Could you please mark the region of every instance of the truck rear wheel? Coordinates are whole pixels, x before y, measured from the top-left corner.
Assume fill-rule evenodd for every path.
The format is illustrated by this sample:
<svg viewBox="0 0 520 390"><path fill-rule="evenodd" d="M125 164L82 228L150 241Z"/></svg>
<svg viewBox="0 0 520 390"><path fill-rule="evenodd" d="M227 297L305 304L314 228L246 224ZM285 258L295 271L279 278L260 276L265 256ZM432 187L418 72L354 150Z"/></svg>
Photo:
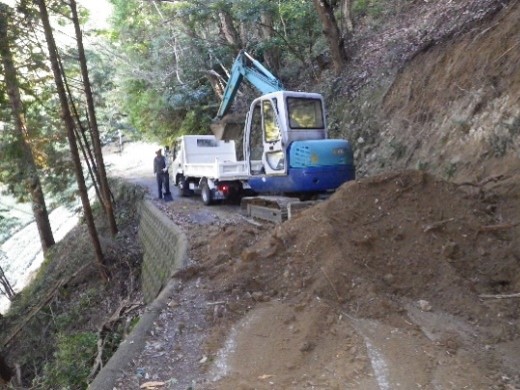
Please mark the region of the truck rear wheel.
<svg viewBox="0 0 520 390"><path fill-rule="evenodd" d="M201 186L201 196L202 200L205 205L209 205L213 204L213 198L211 190L208 185L207 182L203 182Z"/></svg>
<svg viewBox="0 0 520 390"><path fill-rule="evenodd" d="M191 195L192 195L193 192L189 189L189 185L185 178L183 176L179 178L178 183L178 187L179 195L182 197L187 197Z"/></svg>

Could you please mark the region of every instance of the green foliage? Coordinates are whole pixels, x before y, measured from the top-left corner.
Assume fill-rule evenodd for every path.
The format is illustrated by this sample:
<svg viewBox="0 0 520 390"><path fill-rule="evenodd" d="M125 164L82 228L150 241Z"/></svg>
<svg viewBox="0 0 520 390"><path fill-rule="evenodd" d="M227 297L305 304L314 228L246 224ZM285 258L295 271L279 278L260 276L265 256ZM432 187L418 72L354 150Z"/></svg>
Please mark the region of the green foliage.
<svg viewBox="0 0 520 390"><path fill-rule="evenodd" d="M42 37L34 35L34 11L31 4L26 3L16 10L22 13L13 13L9 23L9 32L8 36L16 72L14 81L21 93L22 109L24 114L26 143L30 146L40 181L47 195L57 194L61 195L71 184L74 179L68 149L66 135L62 128L58 102L55 95L55 89L44 49L45 45L38 42ZM5 185L7 192L21 201L30 201L28 178L27 172L32 171L32 167L23 152L23 146L20 129L16 128L10 109L3 109L11 106L4 95L0 119L3 123L3 129L0 133L0 149L2 157L0 161L0 183ZM59 4L51 10L66 13L68 7ZM70 57L65 57L62 62L69 68Z"/></svg>
<svg viewBox="0 0 520 390"><path fill-rule="evenodd" d="M384 5L382 0L355 0L353 7L353 11L361 16L365 16L366 15L374 17L378 17L383 13L384 9Z"/></svg>
<svg viewBox="0 0 520 390"><path fill-rule="evenodd" d="M144 89L132 95L134 99L126 101L124 107L128 108L130 122L140 131L144 134L146 134L152 138L160 134L168 133L171 125L168 117L169 115L168 108L161 96L156 93L152 90Z"/></svg>
<svg viewBox="0 0 520 390"><path fill-rule="evenodd" d="M239 48L230 46L224 38L218 13L223 10L232 17L235 29L240 33L241 45L262 61L272 53L279 59L272 65L285 71L280 75L289 78L298 77L309 78L301 69L308 71L311 60L323 50L321 27L312 2L299 0L291 0L282 2L242 0L194 1L158 2L154 5L146 2L111 0L114 5L113 30L112 38L117 40L120 55L110 61L117 61L115 78L122 86L116 91L113 100L123 104L121 110L127 114L130 124L148 137L158 140L170 139L180 132L190 133L196 129L207 129L205 123L197 124L187 115L204 107L215 107L213 112L207 115L212 118L220 102L214 91L208 75L218 73L224 81ZM264 25L260 16L265 13L272 19L272 27Z"/></svg>
<svg viewBox="0 0 520 390"><path fill-rule="evenodd" d="M508 129L510 134L512 137L516 137L520 135L520 116L518 116L513 118L506 122L503 122L503 126Z"/></svg>
<svg viewBox="0 0 520 390"><path fill-rule="evenodd" d="M54 319L56 328L59 329L73 329L76 325L77 321L82 318L82 314L91 307L95 306L95 303L102 300L103 296L99 290L95 288L91 288L81 292L74 302L72 302L67 311L57 314ZM68 291L63 289L62 294L65 298Z"/></svg>
<svg viewBox="0 0 520 390"><path fill-rule="evenodd" d="M207 134L210 128L211 119L208 115L204 115L201 111L195 110L187 113L180 127L179 132L175 135L200 134Z"/></svg>
<svg viewBox="0 0 520 390"><path fill-rule="evenodd" d="M60 334L57 338L57 350L55 354L55 360L45 366L44 371L45 378L42 384L44 388L53 389L85 389L87 386L87 378L90 372L97 350L97 337L96 333L90 332L81 332L71 335Z"/></svg>
<svg viewBox="0 0 520 390"><path fill-rule="evenodd" d="M6 216L6 215L9 210L0 208L0 244L4 242L8 238L10 237L12 232L18 227L19 227L19 223L18 219L12 217Z"/></svg>
<svg viewBox="0 0 520 390"><path fill-rule="evenodd" d="M449 180L453 178L457 170L457 163L450 162L445 168L445 174L446 180Z"/></svg>
<svg viewBox="0 0 520 390"><path fill-rule="evenodd" d="M419 160L416 164L416 168L417 170L426 171L429 169L429 163L424 161Z"/></svg>
<svg viewBox="0 0 520 390"><path fill-rule="evenodd" d="M392 151L391 153L392 157L396 160L398 160L404 157L406 153L407 148L406 147L403 143L394 140L390 141L389 146Z"/></svg>
<svg viewBox="0 0 520 390"><path fill-rule="evenodd" d="M506 154L508 147L513 144L510 134L498 134L494 133L489 136L488 141L490 145L491 150L495 158L496 157L502 157Z"/></svg>
<svg viewBox="0 0 520 390"><path fill-rule="evenodd" d="M13 127L9 127L0 133L0 149L2 156L0 160L0 183L4 184L6 192L14 195L20 201L27 199L27 191L25 190L24 171L25 164L23 158L22 148L19 136L15 133Z"/></svg>

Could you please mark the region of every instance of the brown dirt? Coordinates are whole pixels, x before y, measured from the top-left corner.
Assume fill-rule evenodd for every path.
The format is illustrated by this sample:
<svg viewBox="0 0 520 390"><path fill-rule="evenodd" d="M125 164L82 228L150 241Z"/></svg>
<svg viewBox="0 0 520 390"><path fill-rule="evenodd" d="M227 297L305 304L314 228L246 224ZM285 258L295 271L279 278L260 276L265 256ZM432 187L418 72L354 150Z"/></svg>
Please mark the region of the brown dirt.
<svg viewBox="0 0 520 390"><path fill-rule="evenodd" d="M479 185L456 185L419 171L401 171L347 183L330 198L284 224L256 226L237 214L227 214L218 207L208 210L198 202L179 200L158 205L186 230L191 242L189 267L178 275L179 287L168 308L161 315L147 348L118 383L117 389L130 389L150 380L163 381L168 388L227 389L309 389L313 388L390 389L396 388L447 389L514 389L520 387L520 377L516 368L520 362L519 298L494 299L484 298L483 294L510 294L520 292L518 225L520 219L518 175L513 175Z"/></svg>

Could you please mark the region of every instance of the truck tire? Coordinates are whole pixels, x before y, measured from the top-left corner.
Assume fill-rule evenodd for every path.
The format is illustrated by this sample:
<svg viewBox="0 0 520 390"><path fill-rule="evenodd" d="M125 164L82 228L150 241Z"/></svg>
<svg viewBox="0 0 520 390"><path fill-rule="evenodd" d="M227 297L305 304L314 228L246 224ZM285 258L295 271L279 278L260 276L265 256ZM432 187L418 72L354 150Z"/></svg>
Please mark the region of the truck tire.
<svg viewBox="0 0 520 390"><path fill-rule="evenodd" d="M204 204L208 206L212 204L213 204L213 198L211 190L208 185L207 182L203 182L201 185L201 197Z"/></svg>
<svg viewBox="0 0 520 390"><path fill-rule="evenodd" d="M189 187L188 183L184 177L185 176L183 176L179 178L178 183L178 188L179 196L183 197L187 197L192 195L193 192L189 189Z"/></svg>

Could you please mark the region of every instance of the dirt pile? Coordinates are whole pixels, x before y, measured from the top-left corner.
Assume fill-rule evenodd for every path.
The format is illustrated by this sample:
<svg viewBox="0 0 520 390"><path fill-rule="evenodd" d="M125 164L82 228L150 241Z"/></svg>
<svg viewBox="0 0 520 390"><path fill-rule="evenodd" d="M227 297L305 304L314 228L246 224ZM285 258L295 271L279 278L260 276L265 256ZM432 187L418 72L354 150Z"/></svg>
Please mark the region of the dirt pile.
<svg viewBox="0 0 520 390"><path fill-rule="evenodd" d="M520 308L516 299L489 299L488 294L511 294L520 292L518 226L519 212L508 207L518 201L519 188L514 178L477 186L457 186L417 170L387 174L346 184L328 200L304 212L298 217L281 225L269 227L255 245L256 228L227 226L207 247L199 246L207 254L202 273L209 277L204 282L212 300L225 301L218 337L207 344L207 355L215 357L204 388L328 388L398 388L463 388L502 388L520 384L520 378L514 377L520 358L519 322ZM235 323L229 332L222 330Z"/></svg>

